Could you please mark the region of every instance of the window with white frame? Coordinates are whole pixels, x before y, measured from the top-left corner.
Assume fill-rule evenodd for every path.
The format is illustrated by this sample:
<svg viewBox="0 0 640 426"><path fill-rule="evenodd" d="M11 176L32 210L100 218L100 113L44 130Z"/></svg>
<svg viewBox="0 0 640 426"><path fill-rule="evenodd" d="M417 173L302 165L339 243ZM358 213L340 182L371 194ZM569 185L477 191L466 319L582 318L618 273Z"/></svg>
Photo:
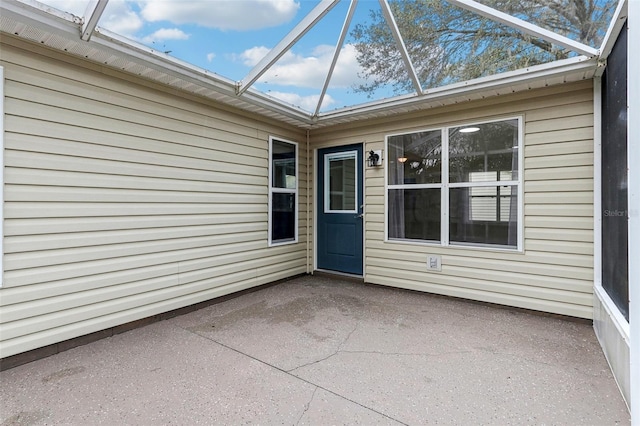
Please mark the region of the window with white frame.
<svg viewBox="0 0 640 426"><path fill-rule="evenodd" d="M356 201L358 197L357 190L357 151L350 151L325 155L325 180L324 184L328 191L325 191L325 198L324 203L325 213L357 213L358 210Z"/></svg>
<svg viewBox="0 0 640 426"><path fill-rule="evenodd" d="M521 118L509 119L387 136L388 167L387 172L387 239L431 242L446 245L475 245L519 249L521 244L521 175L520 171L521 131Z"/></svg>
<svg viewBox="0 0 640 426"><path fill-rule="evenodd" d="M298 236L297 230L298 214L298 184L297 179L298 173L297 161L298 155L296 143L282 140L271 137L269 141L269 245L297 242Z"/></svg>

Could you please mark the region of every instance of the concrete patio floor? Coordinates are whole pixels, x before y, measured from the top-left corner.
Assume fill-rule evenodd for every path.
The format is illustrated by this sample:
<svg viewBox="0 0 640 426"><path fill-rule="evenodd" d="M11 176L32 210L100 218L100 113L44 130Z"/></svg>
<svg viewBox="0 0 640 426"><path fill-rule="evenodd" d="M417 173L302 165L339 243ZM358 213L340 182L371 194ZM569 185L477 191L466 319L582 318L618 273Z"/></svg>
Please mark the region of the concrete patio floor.
<svg viewBox="0 0 640 426"><path fill-rule="evenodd" d="M75 424L79 425L160 424L282 424L287 425L372 424L498 424L542 424L597 425L629 424L629 415L590 324L406 291L366 285L324 276L305 276L234 298L195 312L126 332L0 373L0 425Z"/></svg>

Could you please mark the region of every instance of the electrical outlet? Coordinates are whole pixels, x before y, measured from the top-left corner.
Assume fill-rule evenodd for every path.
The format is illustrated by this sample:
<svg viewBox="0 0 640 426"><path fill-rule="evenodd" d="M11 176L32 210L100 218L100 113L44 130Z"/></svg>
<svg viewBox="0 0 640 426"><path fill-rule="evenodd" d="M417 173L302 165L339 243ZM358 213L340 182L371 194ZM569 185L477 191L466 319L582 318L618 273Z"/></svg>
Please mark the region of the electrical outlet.
<svg viewBox="0 0 640 426"><path fill-rule="evenodd" d="M441 256L439 255L428 255L427 264L427 269L433 271L441 271L442 269Z"/></svg>

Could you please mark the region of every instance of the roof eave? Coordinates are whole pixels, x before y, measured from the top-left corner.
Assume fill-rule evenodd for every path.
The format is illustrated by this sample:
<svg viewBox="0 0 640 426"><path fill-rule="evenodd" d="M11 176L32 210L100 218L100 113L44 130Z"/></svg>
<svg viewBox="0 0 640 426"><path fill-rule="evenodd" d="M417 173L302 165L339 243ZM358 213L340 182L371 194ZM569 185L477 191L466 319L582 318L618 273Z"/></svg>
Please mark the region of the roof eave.
<svg viewBox="0 0 640 426"><path fill-rule="evenodd" d="M499 74L453 84L425 91L423 95L406 95L328 112L320 115L318 123L342 120L347 117L354 119L365 116L369 118L374 115L395 110L413 110L422 109L420 106L437 102L443 105L450 103L456 103L460 101L446 102L450 100L468 97L469 101L474 100L474 95L485 93L484 97L501 94L501 89L510 89L504 93L514 93L520 90L528 90L540 86L545 87L550 85L549 81L558 77L572 75L573 77L559 81L559 83L567 83L591 78L598 65L597 59L584 56L576 57Z"/></svg>

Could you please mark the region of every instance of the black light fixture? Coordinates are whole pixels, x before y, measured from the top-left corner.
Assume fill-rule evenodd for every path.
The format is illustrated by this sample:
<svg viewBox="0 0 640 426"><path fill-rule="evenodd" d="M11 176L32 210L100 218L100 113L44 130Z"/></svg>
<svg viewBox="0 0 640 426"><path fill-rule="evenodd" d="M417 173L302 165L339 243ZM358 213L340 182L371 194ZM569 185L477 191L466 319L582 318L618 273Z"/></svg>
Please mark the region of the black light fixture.
<svg viewBox="0 0 640 426"><path fill-rule="evenodd" d="M371 150L368 155L367 161L367 165L370 167L375 167L380 165L381 163L381 151L377 151Z"/></svg>

